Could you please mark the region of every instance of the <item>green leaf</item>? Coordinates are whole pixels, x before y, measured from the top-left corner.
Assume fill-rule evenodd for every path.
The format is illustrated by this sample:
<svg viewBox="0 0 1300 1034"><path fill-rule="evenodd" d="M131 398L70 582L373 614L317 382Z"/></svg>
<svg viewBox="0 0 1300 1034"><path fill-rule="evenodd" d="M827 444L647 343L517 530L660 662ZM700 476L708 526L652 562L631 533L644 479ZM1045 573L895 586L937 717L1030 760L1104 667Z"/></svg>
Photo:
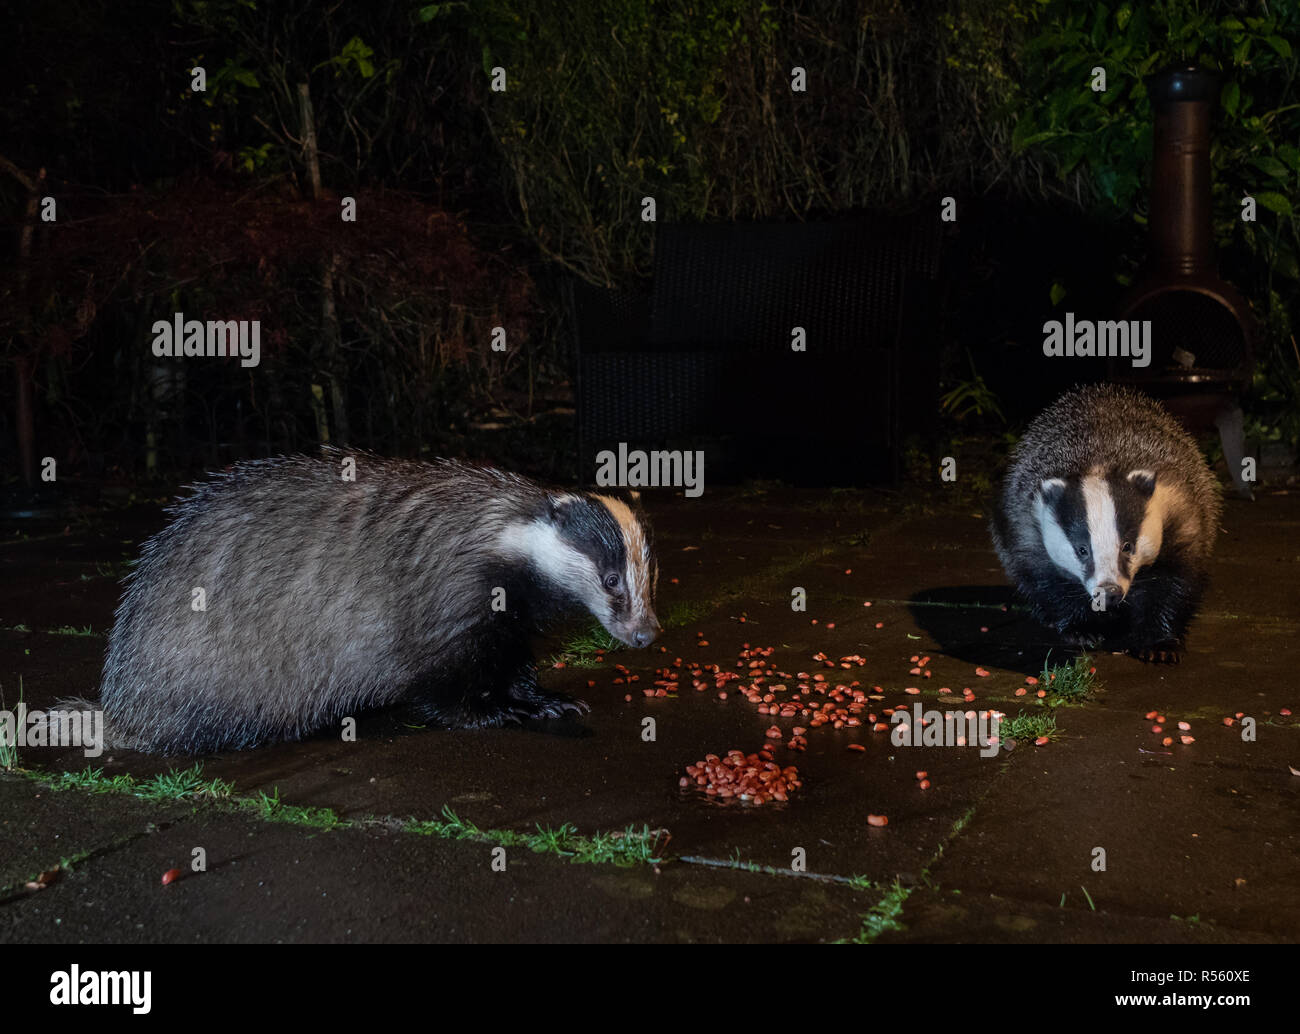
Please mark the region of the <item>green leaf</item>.
<svg viewBox="0 0 1300 1034"><path fill-rule="evenodd" d="M1050 291L1050 301L1053 306L1058 305L1062 299L1066 296L1067 292L1065 286L1058 282L1054 282L1051 286Z"/></svg>
<svg viewBox="0 0 1300 1034"><path fill-rule="evenodd" d="M1292 56L1292 49L1288 41L1279 36L1273 35L1265 38L1265 42L1269 44L1282 58L1289 58Z"/></svg>
<svg viewBox="0 0 1300 1034"><path fill-rule="evenodd" d="M370 59L375 51L355 35L344 46L339 56L341 63L345 64L349 61L356 63L359 74L364 78L371 78L375 72L373 64Z"/></svg>
<svg viewBox="0 0 1300 1034"><path fill-rule="evenodd" d="M1090 34L1093 47L1100 50L1107 34L1106 29L1109 16L1109 9L1103 4L1097 6L1094 11L1094 16Z"/></svg>
<svg viewBox="0 0 1300 1034"><path fill-rule="evenodd" d="M417 13L418 20L422 23L427 23L431 21L441 13L444 5L438 4L429 4L419 9Z"/></svg>
<svg viewBox="0 0 1300 1034"><path fill-rule="evenodd" d="M1286 181L1290 179L1290 173L1286 166L1276 158L1269 156L1252 159L1251 164L1261 171L1278 180Z"/></svg>
<svg viewBox="0 0 1300 1034"><path fill-rule="evenodd" d="M1300 171L1300 149L1293 145L1287 144L1282 144L1277 147L1276 152L1279 157L1290 166L1293 170Z"/></svg>
<svg viewBox="0 0 1300 1034"><path fill-rule="evenodd" d="M1291 280L1300 280L1300 265L1294 252L1284 247L1279 247L1276 259L1273 265L1273 272Z"/></svg>
<svg viewBox="0 0 1300 1034"><path fill-rule="evenodd" d="M1282 216L1290 216L1293 211L1291 203L1285 195L1270 191L1262 191L1253 195L1258 204Z"/></svg>
<svg viewBox="0 0 1300 1034"><path fill-rule="evenodd" d="M1228 82L1223 88L1221 92L1221 103L1225 111L1232 115L1236 115L1240 100L1240 88L1236 82Z"/></svg>
<svg viewBox="0 0 1300 1034"><path fill-rule="evenodd" d="M1018 141L1013 138L1013 148L1017 151L1023 151L1036 144L1058 136L1057 131L1049 130L1043 132L1032 134Z"/></svg>

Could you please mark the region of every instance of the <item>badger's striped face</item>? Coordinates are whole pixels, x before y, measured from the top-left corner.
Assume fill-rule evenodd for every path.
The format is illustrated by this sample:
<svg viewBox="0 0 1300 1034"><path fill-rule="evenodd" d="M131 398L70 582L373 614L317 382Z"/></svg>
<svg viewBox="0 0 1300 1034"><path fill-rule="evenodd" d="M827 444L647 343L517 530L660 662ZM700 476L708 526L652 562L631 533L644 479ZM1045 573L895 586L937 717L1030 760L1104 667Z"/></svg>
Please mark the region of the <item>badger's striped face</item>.
<svg viewBox="0 0 1300 1034"><path fill-rule="evenodd" d="M1094 609L1103 610L1118 604L1124 600L1139 569L1153 562L1159 554L1163 538L1166 497L1158 488L1154 471L1136 470L1123 474L1105 474L1099 471L1067 479L1053 478L1042 481L1035 499L1035 514L1045 550L1056 566L1078 580L1093 600Z"/></svg>
<svg viewBox="0 0 1300 1034"><path fill-rule="evenodd" d="M647 524L631 507L617 498L592 494L552 496L545 516L531 523L508 528L504 542L513 553L522 554L560 590L580 601L612 635L635 648L649 645L661 630L652 606L658 573Z"/></svg>

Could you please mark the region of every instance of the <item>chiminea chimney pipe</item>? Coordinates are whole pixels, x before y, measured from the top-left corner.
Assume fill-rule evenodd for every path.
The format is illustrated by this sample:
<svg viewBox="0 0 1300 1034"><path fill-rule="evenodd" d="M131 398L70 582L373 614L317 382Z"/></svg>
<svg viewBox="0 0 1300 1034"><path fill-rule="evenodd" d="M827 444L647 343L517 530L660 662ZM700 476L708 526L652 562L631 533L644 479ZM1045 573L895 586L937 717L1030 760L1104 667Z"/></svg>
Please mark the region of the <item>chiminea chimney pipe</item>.
<svg viewBox="0 0 1300 1034"><path fill-rule="evenodd" d="M1148 90L1155 110L1152 185L1149 228L1151 271L1157 274L1190 275L1212 268L1210 117L1217 84L1213 76L1195 67L1171 68L1148 78Z"/></svg>

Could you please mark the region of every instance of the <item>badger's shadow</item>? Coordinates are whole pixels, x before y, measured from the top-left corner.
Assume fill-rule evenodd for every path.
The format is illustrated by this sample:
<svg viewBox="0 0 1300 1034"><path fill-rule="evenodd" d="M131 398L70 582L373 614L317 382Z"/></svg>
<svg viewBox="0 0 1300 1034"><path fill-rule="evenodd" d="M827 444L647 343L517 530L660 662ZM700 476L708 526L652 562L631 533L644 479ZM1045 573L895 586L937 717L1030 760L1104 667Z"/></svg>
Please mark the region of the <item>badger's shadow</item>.
<svg viewBox="0 0 1300 1034"><path fill-rule="evenodd" d="M391 708L368 712L358 717L357 728L358 736L395 737L441 733L473 734L474 730L458 730L424 722L408 708L400 704ZM513 723L502 726L502 730L548 735L560 738L585 738L595 735L584 718L567 716L554 719L525 719L519 723Z"/></svg>
<svg viewBox="0 0 1300 1034"><path fill-rule="evenodd" d="M919 590L908 599L908 607L916 626L930 636L944 655L977 665L1019 671L1027 675L1038 675L1050 650L1054 659L1064 660L1078 653L1077 648L1065 642L1035 620L1010 587L1005 585L978 586L944 586Z"/></svg>

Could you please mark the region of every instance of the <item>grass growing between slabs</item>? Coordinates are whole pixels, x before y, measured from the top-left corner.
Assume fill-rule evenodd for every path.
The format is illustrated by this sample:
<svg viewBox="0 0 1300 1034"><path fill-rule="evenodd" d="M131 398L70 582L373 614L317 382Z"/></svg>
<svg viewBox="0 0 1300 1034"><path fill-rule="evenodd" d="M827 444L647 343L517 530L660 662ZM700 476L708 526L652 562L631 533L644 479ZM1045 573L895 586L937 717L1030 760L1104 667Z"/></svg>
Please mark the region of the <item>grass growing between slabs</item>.
<svg viewBox="0 0 1300 1034"><path fill-rule="evenodd" d="M914 888L904 888L896 879L892 886L876 905L863 916L861 928L856 936L846 943L867 944L873 943L882 933L903 930L904 926L900 920L904 905Z"/></svg>
<svg viewBox="0 0 1300 1034"><path fill-rule="evenodd" d="M101 768L89 768L77 773L65 772L55 776L38 773L26 773L32 778L56 790L79 790L97 794L110 793L126 794L150 802L190 800L224 800L233 796L233 784L219 779L203 780L201 763L184 770L173 770L142 780L128 774L106 776Z"/></svg>
<svg viewBox="0 0 1300 1034"><path fill-rule="evenodd" d="M106 776L100 767L56 774L24 771L19 773L53 790L128 795L150 802L187 801L268 821L296 825L319 832L381 828L420 835L527 848L575 863L619 865L656 864L662 861L669 837L666 831L631 827L619 832L580 833L568 822L557 828L538 826L535 833L483 828L456 815L448 806L443 809L441 819L398 819L367 816L345 820L330 808L292 805L282 801L277 790L244 796L236 795L232 783L219 779L203 779L201 763L187 769L170 771L142 780L128 774Z"/></svg>
<svg viewBox="0 0 1300 1034"><path fill-rule="evenodd" d="M521 846L538 853L553 854L577 863L603 863L626 866L657 863L663 860L661 853L667 842L666 831L643 828L639 831L631 827L622 832L579 835L573 825L566 823L557 828L538 827L536 834L504 830L486 830L458 816L449 806L444 806L441 820L421 820L409 819L399 824L405 832L461 840L473 840L507 846Z"/></svg>

